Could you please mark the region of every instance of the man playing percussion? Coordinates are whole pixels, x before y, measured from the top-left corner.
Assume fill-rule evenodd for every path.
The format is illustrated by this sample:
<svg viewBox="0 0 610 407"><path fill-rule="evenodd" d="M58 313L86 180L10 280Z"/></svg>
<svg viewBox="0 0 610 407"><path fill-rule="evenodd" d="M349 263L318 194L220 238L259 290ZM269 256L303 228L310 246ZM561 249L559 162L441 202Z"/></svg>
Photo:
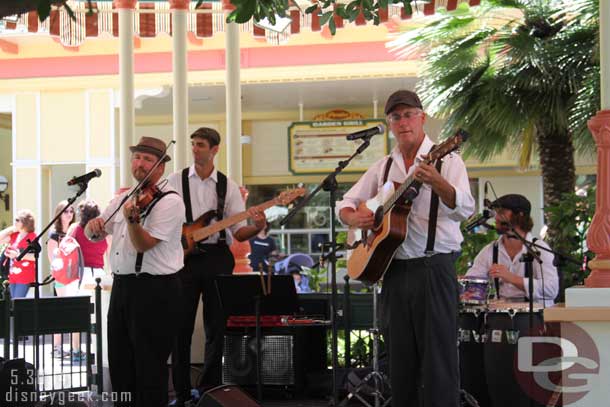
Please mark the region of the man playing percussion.
<svg viewBox="0 0 610 407"><path fill-rule="evenodd" d="M491 204L496 211L495 219L497 232L500 236L497 240L484 247L475 258L473 265L466 274L465 278L479 278L498 279L499 298L508 301L523 301L529 297L528 286L528 279L524 277L525 273L525 263L521 261L521 257L526 251L523 242L514 235L514 232L524 239L542 247L549 247L544 241L534 238L531 233L533 222L530 215L531 209L531 204L524 196L517 194L503 195ZM533 298L535 302L552 305L558 293L559 287L558 274L556 268L553 264L553 254L540 249L540 257L541 263L534 259L533 264L534 286Z"/></svg>

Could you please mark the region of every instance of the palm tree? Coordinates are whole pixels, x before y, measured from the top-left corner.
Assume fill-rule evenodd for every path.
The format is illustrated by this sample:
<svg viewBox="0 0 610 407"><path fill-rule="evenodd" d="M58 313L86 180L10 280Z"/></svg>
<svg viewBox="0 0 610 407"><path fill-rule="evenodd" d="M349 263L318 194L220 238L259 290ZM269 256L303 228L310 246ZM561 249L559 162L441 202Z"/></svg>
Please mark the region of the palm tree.
<svg viewBox="0 0 610 407"><path fill-rule="evenodd" d="M469 8L464 2L453 12L442 12L423 27L402 34L390 44L401 55L422 54L425 65L417 90L431 115L446 119L441 137L446 137L457 127L464 127L471 135L464 152L484 160L508 148L519 150L521 168L528 167L533 150L538 152L542 176L545 206L558 203L564 193L573 193L575 184L574 147L586 151L594 147L593 140L586 128L586 121L599 107L598 88L594 90L597 67L597 19L588 14L586 19L567 10L559 1L537 0L486 0L479 7ZM589 11L596 15L592 0L580 0L581 5L591 5ZM556 228L549 223L549 240L553 240Z"/></svg>

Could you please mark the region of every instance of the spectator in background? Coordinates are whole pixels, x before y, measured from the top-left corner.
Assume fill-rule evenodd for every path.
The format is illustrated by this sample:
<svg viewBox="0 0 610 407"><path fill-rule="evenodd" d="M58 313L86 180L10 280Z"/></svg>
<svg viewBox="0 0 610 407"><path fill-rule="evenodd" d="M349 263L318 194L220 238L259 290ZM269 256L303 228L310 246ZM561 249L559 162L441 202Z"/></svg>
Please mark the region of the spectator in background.
<svg viewBox="0 0 610 407"><path fill-rule="evenodd" d="M77 205L78 223L72 223L66 235L73 237L79 245L82 254L84 267L82 280L68 285L77 284L78 289L77 294L91 296L95 285L95 278L104 276L104 256L108 248L107 238L95 242L88 239L85 235L84 231L88 222L100 215L100 210L96 202L92 200L83 200ZM60 352L56 349L54 352L55 356L60 354L65 357L69 355L73 363L79 363L85 360L86 354L81 351L80 340L80 334L75 332L72 336L72 350L68 353ZM56 342L56 346L62 346Z"/></svg>
<svg viewBox="0 0 610 407"><path fill-rule="evenodd" d="M74 223L75 219L73 207L68 207L54 223L49 232L49 238L47 242L47 254L50 264L53 264L54 259L58 256L60 242L66 235L70 226ZM55 291L57 296L73 296L78 294L78 286L79 282L78 280L66 285L55 281L54 284ZM70 352L63 352L62 345L62 338L61 334L55 334L53 342L53 353L54 357L61 358L70 355ZM57 216L68 204L68 200L62 200L56 205L53 216ZM73 345L77 345L74 336L72 340Z"/></svg>
<svg viewBox="0 0 610 407"><path fill-rule="evenodd" d="M298 293L308 293L313 292L309 285L309 281L308 277L304 275L300 272L300 268L292 268L290 273L293 277L295 285L296 291Z"/></svg>
<svg viewBox="0 0 610 407"><path fill-rule="evenodd" d="M47 255L50 263L52 263L54 258L57 254L59 244L66 235L71 224L75 222L74 209L71 207L66 209L58 219L54 223L49 232L49 239L47 242ZM78 290L78 281L67 285L64 285L56 281L54 284L57 296L63 296L76 295ZM57 216L68 204L68 200L63 200L55 206L54 216Z"/></svg>
<svg viewBox="0 0 610 407"><path fill-rule="evenodd" d="M254 237L249 240L251 249L249 257L250 259L250 265L254 271L269 271L269 260L270 256L277 256L277 247L274 238L268 235L270 228L270 224L266 223L265 227Z"/></svg>
<svg viewBox="0 0 610 407"><path fill-rule="evenodd" d="M68 234L76 240L80 246L82 252L84 264L84 273L80 289L81 293L85 285L95 285L95 278L105 276L104 265L104 256L108 248L108 243L106 239L94 242L88 239L85 235L84 231L87 224L90 220L99 216L101 212L96 202L92 200L83 200L78 205L77 211L79 218L79 222L72 225ZM84 293L90 296L90 290Z"/></svg>
<svg viewBox="0 0 610 407"><path fill-rule="evenodd" d="M4 229L0 233L0 244L7 243L9 244L4 253L6 258L10 260L9 276L10 290L11 298L21 298L26 297L28 291L31 283L35 281L35 259L33 254L29 253L23 257L21 261L14 260L22 250L28 246L28 240L32 240L37 236L34 232L35 228L35 221L32 211L24 209L19 211L15 220L14 225Z"/></svg>

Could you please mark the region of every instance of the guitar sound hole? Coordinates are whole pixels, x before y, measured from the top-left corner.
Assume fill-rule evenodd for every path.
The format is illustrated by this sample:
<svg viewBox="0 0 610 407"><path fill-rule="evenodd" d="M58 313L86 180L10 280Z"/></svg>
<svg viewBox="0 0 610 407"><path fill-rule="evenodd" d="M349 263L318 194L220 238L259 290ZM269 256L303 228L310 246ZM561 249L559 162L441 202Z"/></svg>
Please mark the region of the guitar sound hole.
<svg viewBox="0 0 610 407"><path fill-rule="evenodd" d="M384 215L382 206L381 206L379 207L378 207L374 214L374 229L378 229L380 226L382 224Z"/></svg>

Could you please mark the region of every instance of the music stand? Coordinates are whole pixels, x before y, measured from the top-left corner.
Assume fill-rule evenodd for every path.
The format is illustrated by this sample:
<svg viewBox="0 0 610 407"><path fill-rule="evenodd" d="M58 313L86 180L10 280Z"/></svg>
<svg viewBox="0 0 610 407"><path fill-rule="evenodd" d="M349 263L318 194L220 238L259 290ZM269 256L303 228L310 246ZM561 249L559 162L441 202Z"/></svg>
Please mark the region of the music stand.
<svg viewBox="0 0 610 407"><path fill-rule="evenodd" d="M258 401L262 401L261 348L261 338L260 315L295 315L298 309L298 299L293 277L289 275L268 275L264 277L258 273L220 275L216 277L216 287L222 308L226 316L255 315L257 395Z"/></svg>

